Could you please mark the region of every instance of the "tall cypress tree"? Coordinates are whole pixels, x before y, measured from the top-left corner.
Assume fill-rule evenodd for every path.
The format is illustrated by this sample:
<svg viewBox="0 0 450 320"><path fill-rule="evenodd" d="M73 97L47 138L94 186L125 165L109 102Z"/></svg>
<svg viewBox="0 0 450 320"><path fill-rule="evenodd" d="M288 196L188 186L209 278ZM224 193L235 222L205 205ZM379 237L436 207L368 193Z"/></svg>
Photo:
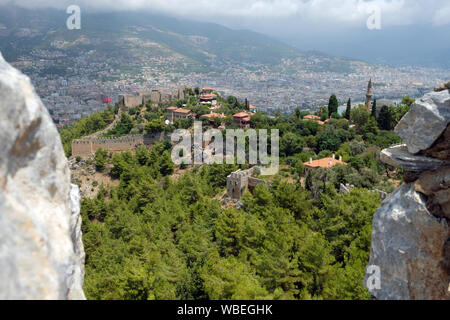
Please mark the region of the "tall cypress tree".
<svg viewBox="0 0 450 320"><path fill-rule="evenodd" d="M375 118L375 119L377 118L377 114L376 99L374 99L374 101L372 105L372 109L371 116Z"/></svg>
<svg viewBox="0 0 450 320"><path fill-rule="evenodd" d="M351 98L349 98L347 103L347 107L345 112L344 117L345 118L348 120L350 120L351 108Z"/></svg>
<svg viewBox="0 0 450 320"><path fill-rule="evenodd" d="M391 130L392 117L388 106L384 105L381 109L377 120L379 128L383 130Z"/></svg>
<svg viewBox="0 0 450 320"><path fill-rule="evenodd" d="M336 95L333 94L330 98L329 100L328 111L328 115L330 118L332 114L338 112L338 101Z"/></svg>

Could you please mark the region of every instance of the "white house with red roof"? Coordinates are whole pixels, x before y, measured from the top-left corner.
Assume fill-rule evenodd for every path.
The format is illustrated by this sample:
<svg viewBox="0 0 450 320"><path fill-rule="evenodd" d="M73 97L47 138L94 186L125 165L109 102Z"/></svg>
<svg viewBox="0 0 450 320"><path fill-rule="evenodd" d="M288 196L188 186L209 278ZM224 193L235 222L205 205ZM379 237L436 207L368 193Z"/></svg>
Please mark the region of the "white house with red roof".
<svg viewBox="0 0 450 320"><path fill-rule="evenodd" d="M167 118L172 122L182 119L188 118L189 117L193 117L193 115L192 111L187 109L179 108L172 106L167 108Z"/></svg>
<svg viewBox="0 0 450 320"><path fill-rule="evenodd" d="M213 106L217 105L217 95L210 93L212 94L204 94L200 96L200 103L202 104L206 104L213 105Z"/></svg>
<svg viewBox="0 0 450 320"><path fill-rule="evenodd" d="M241 112L233 115L234 122L242 128L249 128L250 126L250 122L252 114L250 113L245 112Z"/></svg>

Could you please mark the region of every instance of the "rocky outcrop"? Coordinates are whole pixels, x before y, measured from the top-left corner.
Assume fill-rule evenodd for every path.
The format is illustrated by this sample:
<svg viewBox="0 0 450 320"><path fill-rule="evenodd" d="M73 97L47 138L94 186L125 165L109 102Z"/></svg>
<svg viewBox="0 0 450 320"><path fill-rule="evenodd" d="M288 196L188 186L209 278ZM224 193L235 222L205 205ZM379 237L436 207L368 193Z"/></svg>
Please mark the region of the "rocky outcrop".
<svg viewBox="0 0 450 320"><path fill-rule="evenodd" d="M406 145L400 145L382 150L380 154L380 159L385 163L394 167L401 168L407 171L414 172L421 172L429 170L435 170L441 167L446 165L450 165L450 162L444 161L434 158L418 155L414 155L409 153Z"/></svg>
<svg viewBox="0 0 450 320"><path fill-rule="evenodd" d="M442 135L439 138L429 149L424 152L425 156L439 159L445 161L446 159L450 159L450 125L449 125Z"/></svg>
<svg viewBox="0 0 450 320"><path fill-rule="evenodd" d="M70 184L70 172L58 133L47 111L36 94L28 78L7 64L0 53L0 109L2 114L0 121L0 299L85 299L82 287L84 272L84 251L81 239L80 199L78 187Z"/></svg>
<svg viewBox="0 0 450 320"><path fill-rule="evenodd" d="M426 94L423 98L419 99L411 106L411 110L402 118L395 129L399 136L403 139L407 146L408 150L412 155L428 149L434 144L446 129L450 121L450 91L446 90L440 92L430 93Z"/></svg>
<svg viewBox="0 0 450 320"><path fill-rule="evenodd" d="M397 146L382 151L381 160L388 164L405 170L405 183L384 201L373 217L372 244L368 270L373 270L374 266L379 268L379 286L375 286L373 280L374 274L366 274L365 284L373 295L378 299L434 299L439 300L450 299L450 181L450 149L448 143L448 125L450 121L450 94L448 90L428 94L417 102L399 123L395 130L405 141L407 145Z"/></svg>
<svg viewBox="0 0 450 320"><path fill-rule="evenodd" d="M409 184L404 184L399 188L382 205L375 214L373 223L371 255L369 265L377 265L380 269L380 290L372 290L372 294L378 299L446 299L449 282L447 272L442 266L444 262L443 247L449 235L448 225L444 218L440 220L431 215L427 209L425 197L415 191L413 186Z"/></svg>
<svg viewBox="0 0 450 320"><path fill-rule="evenodd" d="M450 166L439 169L434 172L424 172L414 184L415 190L427 196L427 207L433 215L439 218L445 218L450 222Z"/></svg>
<svg viewBox="0 0 450 320"><path fill-rule="evenodd" d="M442 84L438 86L433 90L436 92L438 92L446 90L450 90L450 81L447 82Z"/></svg>

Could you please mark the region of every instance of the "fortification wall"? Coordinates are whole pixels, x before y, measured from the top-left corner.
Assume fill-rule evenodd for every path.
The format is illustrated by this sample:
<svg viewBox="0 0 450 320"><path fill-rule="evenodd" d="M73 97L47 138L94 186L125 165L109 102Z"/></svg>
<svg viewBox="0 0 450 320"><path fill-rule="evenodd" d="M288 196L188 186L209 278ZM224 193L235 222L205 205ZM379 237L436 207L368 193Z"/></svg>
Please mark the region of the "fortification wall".
<svg viewBox="0 0 450 320"><path fill-rule="evenodd" d="M92 153L94 153L100 148L113 152L130 150L135 148L140 145L144 144L143 136L133 136L131 137L126 137L107 139L108 138L102 139L92 139Z"/></svg>
<svg viewBox="0 0 450 320"><path fill-rule="evenodd" d="M164 133L156 133L158 134L145 135L129 136L117 138L96 138L88 139L74 140L72 144L72 156L88 156L94 154L100 148L112 152L119 152L128 150L132 150L141 145L149 146L162 141L166 140L170 140L170 136Z"/></svg>
<svg viewBox="0 0 450 320"><path fill-rule="evenodd" d="M90 140L74 140L72 143L72 155L75 156L83 156L92 154L92 144Z"/></svg>
<svg viewBox="0 0 450 320"><path fill-rule="evenodd" d="M252 177L249 177L248 180L248 186L251 187L255 187L262 183L267 184L265 185L270 185L264 180Z"/></svg>
<svg viewBox="0 0 450 320"><path fill-rule="evenodd" d="M180 99L184 99L186 94L185 93L185 89L179 89L173 93L173 94L159 90L146 91L138 92L138 95L123 94L119 95L118 101L120 106L126 108L133 108L146 103L148 100L155 104L159 103L170 102L173 98Z"/></svg>
<svg viewBox="0 0 450 320"><path fill-rule="evenodd" d="M119 106L127 108L133 108L143 104L143 98L141 95L137 96L136 96L125 94L121 95L119 95Z"/></svg>

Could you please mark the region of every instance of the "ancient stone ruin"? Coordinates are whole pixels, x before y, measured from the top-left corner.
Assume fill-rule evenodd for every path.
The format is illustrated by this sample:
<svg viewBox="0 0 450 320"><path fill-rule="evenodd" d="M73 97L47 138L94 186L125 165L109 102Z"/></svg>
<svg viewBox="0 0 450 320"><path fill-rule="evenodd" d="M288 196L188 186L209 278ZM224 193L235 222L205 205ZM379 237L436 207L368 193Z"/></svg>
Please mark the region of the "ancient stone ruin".
<svg viewBox="0 0 450 320"><path fill-rule="evenodd" d="M185 98L186 94L186 89L179 89L173 93L169 93L159 90L155 90L143 92L138 92L137 95L125 94L120 94L118 100L119 106L125 109L132 108L142 105L144 105L148 100L155 104L171 102L174 99L181 100Z"/></svg>
<svg viewBox="0 0 450 320"><path fill-rule="evenodd" d="M350 184L342 184L341 182L339 190L340 195L341 194L346 194L350 192L351 190L355 188L355 186ZM378 189L373 189L375 190L370 190L370 192L377 193L382 201L387 198L388 194L388 193Z"/></svg>
<svg viewBox="0 0 450 320"><path fill-rule="evenodd" d="M85 299L82 287L84 276L84 252L81 235L80 197L78 187L70 184L70 172L58 132L48 112L37 95L28 78L6 63L0 53L0 109L2 113L0 120L0 279L0 300L9 299Z"/></svg>
<svg viewBox="0 0 450 320"><path fill-rule="evenodd" d="M262 183L266 183L269 187L271 185L265 181L252 176L258 171L259 167L253 167L246 170L240 170L233 172L227 176L227 197L233 200L238 201L240 200L244 192L248 187L253 188L257 186Z"/></svg>
<svg viewBox="0 0 450 320"><path fill-rule="evenodd" d="M368 271L364 283L377 299L440 299L450 299L450 145L450 89L446 83L417 101L394 129L406 144L392 147L382 151L381 160L385 163L405 170L405 182L383 202L373 218L372 245L368 270L376 270L372 267L379 268L379 275Z"/></svg>

